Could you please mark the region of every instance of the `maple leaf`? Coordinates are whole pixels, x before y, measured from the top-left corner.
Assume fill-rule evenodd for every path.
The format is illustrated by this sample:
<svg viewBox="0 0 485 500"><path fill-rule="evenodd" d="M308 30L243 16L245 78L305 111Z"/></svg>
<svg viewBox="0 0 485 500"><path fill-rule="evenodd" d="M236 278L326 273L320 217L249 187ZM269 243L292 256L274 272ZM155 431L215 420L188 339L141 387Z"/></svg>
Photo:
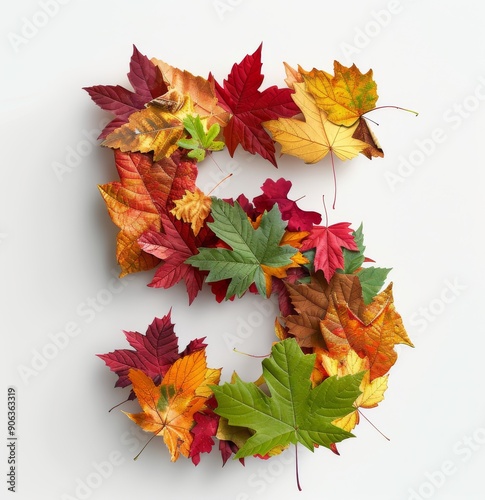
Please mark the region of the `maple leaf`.
<svg viewBox="0 0 485 500"><path fill-rule="evenodd" d="M213 234L205 225L196 237L190 225L176 219L170 214L161 214L161 220L164 232L152 231L146 231L138 240L141 249L163 261L157 270L154 277L149 286L159 288L170 288L182 280L185 282L190 305L201 289L204 281L205 274L187 263L187 260L198 252L198 247L212 242Z"/></svg>
<svg viewBox="0 0 485 500"><path fill-rule="evenodd" d="M287 77L285 80L285 82L289 88L294 89L294 84L296 83L300 83L304 82L303 77L299 71L293 68L288 64L285 62L283 62L285 68L285 72Z"/></svg>
<svg viewBox="0 0 485 500"><path fill-rule="evenodd" d="M350 413L354 410L353 404L360 393L359 387L363 374L340 377L329 377L319 385L312 389L310 377L315 361L315 355L304 355L294 339L287 339L273 345L271 356L262 362L264 379L269 389L271 396L266 395L256 384L243 382L239 377L235 376L235 383L212 387L219 406L214 411L228 420L230 425L251 428L254 432L234 456L238 458L258 454L264 456L277 446L300 443L313 451L315 444L328 447L353 435L333 425L333 421Z"/></svg>
<svg viewBox="0 0 485 500"><path fill-rule="evenodd" d="M161 227L161 214L173 208L173 201L182 197L186 189L193 191L195 187L195 182L197 171L194 160L184 159L179 154L175 154L170 158L164 158L158 162L153 162L151 156L138 153L126 153L116 150L114 154L116 165L121 182L112 182L98 187L106 203L110 217L121 230L118 234L116 256L121 269L121 276L134 272L152 269L159 263L159 259L143 251L138 243L138 238L149 229L159 231Z"/></svg>
<svg viewBox="0 0 485 500"><path fill-rule="evenodd" d="M200 462L200 454L211 452L217 432L220 418L213 410L217 405L217 403L213 394L206 402L206 409L202 412L197 412L194 416L195 425L191 430L191 434L193 435L193 441L190 450L190 456L194 465L198 465Z"/></svg>
<svg viewBox="0 0 485 500"><path fill-rule="evenodd" d="M152 58L152 62L159 68L165 80L171 89L176 89L181 95L189 95L194 105L194 109L195 113L207 119L209 127L216 123L223 127L226 125L229 119L229 113L219 105L215 90L214 81L199 76L195 76L190 72L173 67L166 63L156 58Z"/></svg>
<svg viewBox="0 0 485 500"><path fill-rule="evenodd" d="M175 201L175 207L170 212L180 220L181 219L185 222L190 222L195 236L197 236L199 232L204 225L205 221L210 213L212 202L212 198L204 194L200 189L196 188L194 192L187 190L184 196L180 199Z"/></svg>
<svg viewBox="0 0 485 500"><path fill-rule="evenodd" d="M112 112L116 117L102 131L99 138L104 139L113 131L120 126L128 122L129 116L133 113L144 108L145 104L154 98L164 94L168 90L163 79L162 73L145 55L141 54L135 46L133 46L133 54L130 63L130 70L127 76L135 92L130 91L119 85L98 85L84 88L96 104L103 109Z"/></svg>
<svg viewBox="0 0 485 500"><path fill-rule="evenodd" d="M214 221L207 224L222 241L232 249L220 248L199 248L199 253L189 258L186 262L203 270L210 271L205 281L210 282L231 279L226 295L226 299L234 295L241 296L254 282L259 293L264 296L269 296L271 289L271 275L283 276L288 268L297 266L291 258L297 253L296 249L289 245L279 246L285 231L285 226L277 206L262 215L261 222L258 228L254 229L240 205L236 201L233 205L213 197L212 208L212 214Z"/></svg>
<svg viewBox="0 0 485 500"><path fill-rule="evenodd" d="M331 376L335 375L340 376L356 374L364 372L360 387L361 393L354 403L355 411L341 418L334 421L333 424L350 432L359 422L359 413L358 408L375 408L384 398L384 392L386 391L388 383L388 375L386 375L370 380L369 363L369 359L359 357L355 351L349 347L348 351L345 355L338 358L334 358L324 351L317 352L317 362L321 363L327 374Z"/></svg>
<svg viewBox="0 0 485 500"><path fill-rule="evenodd" d="M327 281L330 281L336 270L344 268L344 260L342 248L358 251L358 249L350 228L350 223L342 222L329 226L314 226L309 235L304 241L301 248L302 252L315 248L314 266L315 270L322 270Z"/></svg>
<svg viewBox="0 0 485 500"><path fill-rule="evenodd" d="M257 210L261 212L265 210L270 210L276 202L280 211L283 220L288 221L288 231L307 231L311 230L313 226L321 222L321 215L316 212L303 210L298 207L296 201L290 200L287 196L292 185L290 181L281 178L276 181L268 178L261 187L263 194L254 198L253 202Z"/></svg>
<svg viewBox="0 0 485 500"><path fill-rule="evenodd" d="M362 291L360 282L357 276L336 273L328 283L324 277L321 271L311 275L311 283L297 284L286 283L286 287L289 293L290 299L296 314L287 315L284 319L290 333L295 336L301 347L327 347L321 332L320 322L326 317L330 306L335 302L344 303L357 315L362 308Z"/></svg>
<svg viewBox="0 0 485 500"><path fill-rule="evenodd" d="M194 158L198 161L202 161L205 159L206 151L221 151L224 147L224 143L221 141L216 141L215 138L220 134L220 127L218 123L213 124L207 132L199 116L194 117L190 115L184 118L183 122L185 130L190 134L191 138L187 139L180 139L177 143L178 146L190 150L188 154L189 158Z"/></svg>
<svg viewBox="0 0 485 500"><path fill-rule="evenodd" d="M205 408L208 399L212 394L210 386L219 382L220 370L208 369L206 363L205 350L201 350L176 360L166 373L160 385L155 385L152 379L144 374L141 370L131 369L129 375L135 393L143 412L135 414L123 412L144 430L163 437L165 443L170 452L172 461L176 461L181 454L186 457L190 457L190 451L193 440L193 436L190 431L194 425L195 414Z"/></svg>
<svg viewBox="0 0 485 500"><path fill-rule="evenodd" d="M301 158L307 163L315 163L321 160L330 152L334 153L340 160L348 160L358 155L367 145L363 142L352 137L355 131L356 126L346 127L336 125L329 120L325 111L318 107L313 96L305 89L305 83L294 83L295 92L292 97L304 116L305 121L294 118L281 118L264 122L263 126L271 132L273 139L280 143L282 147L282 152Z"/></svg>
<svg viewBox="0 0 485 500"><path fill-rule="evenodd" d="M98 355L115 374L119 375L114 387L126 387L132 384L128 376L130 369L135 368L141 370L144 374L152 379L155 383L159 383L170 367L180 356L177 337L174 331L174 325L171 321L171 312L161 318L155 318L148 327L145 335L138 332L124 332L127 340L134 350L130 349L118 349L110 353ZM197 339L197 342L192 342L187 354L206 347L202 339Z"/></svg>
<svg viewBox="0 0 485 500"><path fill-rule="evenodd" d="M264 121L295 115L300 111L291 98L293 91L288 88L281 89L276 86L272 86L260 92L259 89L263 81L261 57L262 43L252 55L248 55L239 63L233 65L231 72L221 86L214 80L216 94L222 107L231 113L231 118L223 130L225 141L231 157L239 144L247 151L253 154L257 153L277 167L273 141L261 125Z"/></svg>
<svg viewBox="0 0 485 500"><path fill-rule="evenodd" d="M339 303L335 305L333 311L329 308L327 312L328 317L324 318L320 325L324 336L331 334L337 322L340 326L343 334L350 347L361 357L367 357L369 361L370 379L371 380L386 374L396 361L397 355L394 349L395 344L404 344L413 347L404 327L401 316L396 311L393 300L392 283L375 298L371 304L361 309L359 316L350 311L346 304Z"/></svg>
<svg viewBox="0 0 485 500"><path fill-rule="evenodd" d="M371 160L374 157L384 157L384 153L377 140L373 133L369 127L365 119L361 117L359 118L357 127L354 132L353 138L358 139L366 143L367 147L360 152Z"/></svg>
<svg viewBox="0 0 485 500"><path fill-rule="evenodd" d="M357 250L350 250L343 248L344 265L341 271L346 274L356 273L358 275L362 288L363 299L365 304L369 304L381 289L386 279L388 274L392 270L389 268L381 268L375 267L361 268L362 264L373 260L365 257L364 254L365 248L364 244L363 225L361 224L357 230L351 233L357 246Z"/></svg>
<svg viewBox="0 0 485 500"><path fill-rule="evenodd" d="M350 68L344 66L334 60L334 76L317 69L307 72L299 68L305 82L307 91L313 95L317 106L328 113L328 119L337 125L342 125L349 127L355 124L362 114L374 108L378 97L376 84L373 79L372 69L363 75L354 63Z"/></svg>
<svg viewBox="0 0 485 500"><path fill-rule="evenodd" d="M129 116L129 121L109 134L101 145L122 151L141 152L154 152L154 160L157 161L165 157L169 157L178 147L177 143L184 135L184 126L183 121L186 116L195 112L190 97L186 96L181 107L172 113L157 105L150 105L140 111L134 113Z"/></svg>

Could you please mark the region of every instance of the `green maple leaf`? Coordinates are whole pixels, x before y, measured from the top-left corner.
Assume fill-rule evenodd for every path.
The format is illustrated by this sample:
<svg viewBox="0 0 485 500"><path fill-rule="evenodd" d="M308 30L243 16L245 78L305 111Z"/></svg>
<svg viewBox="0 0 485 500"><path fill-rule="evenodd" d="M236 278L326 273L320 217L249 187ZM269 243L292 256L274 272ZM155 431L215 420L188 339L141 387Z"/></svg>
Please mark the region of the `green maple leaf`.
<svg viewBox="0 0 485 500"><path fill-rule="evenodd" d="M380 291L386 279L388 274L391 270L391 268L386 268L370 267L360 270L357 274L361 283L364 302L367 305L371 303L374 298Z"/></svg>
<svg viewBox="0 0 485 500"><path fill-rule="evenodd" d="M234 383L211 387L218 402L215 412L228 420L230 425L250 428L255 432L238 451L235 458L239 458L256 454L265 455L276 446L283 446L299 442L312 451L316 444L328 447L354 435L332 424L334 420L355 411L353 404L361 392L359 388L364 373L339 377L334 376L326 379L313 389L310 379L316 355L304 355L294 339L290 338L273 345L271 357L262 362L263 376L272 396L268 396L253 383L245 383L237 376Z"/></svg>
<svg viewBox="0 0 485 500"><path fill-rule="evenodd" d="M232 249L216 248L199 248L199 253L186 260L187 263L202 270L210 271L206 279L208 283L227 279L231 279L226 295L226 299L234 295L241 296L254 281L260 295L268 296L267 280L271 281L271 275L275 275L289 267L295 267L291 258L299 251L290 245L279 245L286 227L276 203L270 211L263 214L258 228L254 229L242 207L236 202L232 205L220 199L213 197L211 211L214 221L207 224L221 240L229 245Z"/></svg>
<svg viewBox="0 0 485 500"><path fill-rule="evenodd" d="M223 149L225 144L221 141L216 141L215 138L220 134L220 127L218 123L214 123L207 132L199 116L195 116L187 115L183 121L184 129L190 134L191 138L185 139L180 139L177 143L178 146L191 150L188 154L189 157L197 159L197 161L201 161L205 159L206 151L219 151Z"/></svg>
<svg viewBox="0 0 485 500"><path fill-rule="evenodd" d="M359 251L353 251L343 248L344 264L344 268L341 272L348 274L357 274L361 283L363 299L366 305L370 304L374 298L380 291L391 269L387 268L371 267L360 269L365 260L364 252L365 252L363 228L362 223L357 230L352 232Z"/></svg>
<svg viewBox="0 0 485 500"><path fill-rule="evenodd" d="M354 251L343 248L344 266L343 273L347 274L351 274L358 270L362 265L364 263L365 257L364 255L365 247L363 243L364 239L363 232L363 225L361 224L357 230L352 233L356 244L358 248L358 251Z"/></svg>

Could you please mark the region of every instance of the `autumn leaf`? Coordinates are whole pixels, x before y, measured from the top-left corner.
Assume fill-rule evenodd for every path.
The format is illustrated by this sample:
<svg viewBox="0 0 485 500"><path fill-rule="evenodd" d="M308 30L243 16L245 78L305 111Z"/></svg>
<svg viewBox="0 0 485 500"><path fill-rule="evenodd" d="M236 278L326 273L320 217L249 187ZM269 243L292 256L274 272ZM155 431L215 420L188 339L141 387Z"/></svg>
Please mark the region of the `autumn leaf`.
<svg viewBox="0 0 485 500"><path fill-rule="evenodd" d="M386 374L393 365L397 359L397 354L394 349L395 344L404 344L413 347L404 327L401 316L397 312L394 306L391 283L385 290L375 297L372 303L361 310L359 316L355 314L344 304L338 304L330 318L324 318L320 325L325 335L325 330L332 330L337 319L350 346L361 357L367 357L369 361L370 379L372 380Z"/></svg>
<svg viewBox="0 0 485 500"><path fill-rule="evenodd" d="M384 153L377 140L373 133L369 127L366 120L363 117L359 118L357 127L354 132L353 138L358 139L366 143L367 147L360 152L371 160L374 157L384 157Z"/></svg>
<svg viewBox="0 0 485 500"><path fill-rule="evenodd" d="M350 250L359 250L356 244L350 228L350 223L342 222L329 226L314 226L309 235L304 241L300 251L306 251L315 248L314 269L323 271L325 277L329 282L336 270L344 268L344 260L342 248L346 248Z"/></svg>
<svg viewBox="0 0 485 500"><path fill-rule="evenodd" d="M221 151L224 147L224 142L215 140L215 138L220 134L220 127L218 123L213 124L207 132L199 116L189 116L185 117L183 122L185 130L190 134L191 138L180 139L177 143L178 146L190 150L187 155L191 158L194 158L198 161L202 161L205 159L206 151Z"/></svg>
<svg viewBox="0 0 485 500"><path fill-rule="evenodd" d="M282 219L288 222L288 231L308 231L315 225L321 223L321 215L316 212L303 210L298 207L296 201L290 200L287 196L293 184L289 181L281 178L276 181L269 179L265 181L262 187L263 194L254 198L253 202L255 206L261 213L265 210L270 210L276 202L281 213Z"/></svg>
<svg viewBox="0 0 485 500"><path fill-rule="evenodd" d="M224 81L222 86L214 80L215 88L220 105L230 113L231 117L223 131L226 144L230 155L233 156L236 149L239 144L247 151L253 154L257 153L277 167L273 141L261 125L264 121L296 115L299 110L291 98L292 90L288 88L281 89L275 86L259 91L261 85L263 81L261 57L262 45L251 55L247 55L240 63L233 65L231 72Z"/></svg>
<svg viewBox="0 0 485 500"><path fill-rule="evenodd" d="M205 221L210 213L212 202L212 198L204 194L200 189L196 188L194 192L187 190L184 196L180 199L175 201L175 207L170 212L177 217L176 218L185 222L189 222L196 237L204 225Z"/></svg>
<svg viewBox="0 0 485 500"><path fill-rule="evenodd" d="M347 127L353 126L362 115L375 107L378 97L376 84L373 79L372 69L363 75L354 63L349 69L335 60L334 65L334 76L317 69L307 72L299 68L306 85L306 90L312 94L318 107L328 113L328 119L337 125L343 125Z"/></svg>
<svg viewBox="0 0 485 500"><path fill-rule="evenodd" d="M186 96L180 109L170 112L156 105L150 105L143 109L130 115L128 122L115 130L103 141L101 145L126 152L154 152L154 160L157 161L165 157L169 157L178 147L177 143L184 135L184 127L183 120L188 115L195 112L190 97Z"/></svg>
<svg viewBox="0 0 485 500"><path fill-rule="evenodd" d="M355 131L356 126L346 127L336 125L329 120L325 111L318 107L313 96L305 89L305 83L294 83L295 92L293 99L304 115L305 121L294 118L283 118L264 122L263 126L271 132L273 139L280 143L282 147L282 152L301 158L307 163L316 163L325 157L331 151L341 160L347 160L356 156L366 147L365 143L352 137Z"/></svg>
<svg viewBox="0 0 485 500"><path fill-rule="evenodd" d="M346 248L342 249L344 260L344 264L341 272L348 274L357 273L362 287L362 293L365 304L369 304L380 291L391 269L375 267L361 268L364 262L374 261L364 256L365 247L364 242L363 228L362 223L357 230L352 233L353 237L358 249L356 250L350 250Z"/></svg>
<svg viewBox="0 0 485 500"><path fill-rule="evenodd" d="M328 447L353 435L333 425L333 421L350 413L354 410L353 404L360 393L359 386L361 382L362 374L328 378L316 387L312 388L310 377L315 361L315 355L304 355L294 339L288 339L273 345L271 356L262 362L263 374L271 396L266 395L256 384L243 382L238 376L233 384L226 383L222 386L214 386L213 390L218 402L217 413L228 420L230 425L250 428L255 432L236 453L236 458L257 454L263 456L276 447L299 443L313 451L315 444Z"/></svg>
<svg viewBox="0 0 485 500"><path fill-rule="evenodd" d="M121 276L131 273L151 269L159 263L159 259L143 251L138 243L138 238L145 232L149 230L159 231L161 227L161 214L173 208L174 200L181 198L184 194L186 189L194 191L197 172L194 160L180 158L180 154L175 154L170 158L166 158L154 163L150 156L138 153L126 153L116 150L114 154L117 168L121 182L112 182L98 187L107 206L110 217L121 230L118 234L116 256L121 269Z"/></svg>
<svg viewBox="0 0 485 500"><path fill-rule="evenodd" d="M128 122L129 117L131 114L144 108L145 104L151 100L163 94L168 90L163 79L162 73L145 55L141 54L135 46L133 46L133 54L130 63L130 70L127 76L135 92L130 91L119 85L98 85L84 88L96 104L103 109L112 112L116 117L103 130L98 138L104 139L117 128Z"/></svg>
<svg viewBox="0 0 485 500"><path fill-rule="evenodd" d="M156 58L152 58L152 62L161 72L165 80L171 89L176 89L181 95L189 95L194 105L194 112L207 120L209 127L216 123L223 127L226 125L229 119L229 113L219 105L215 90L214 81L197 76L185 70L181 70L170 65Z"/></svg>
<svg viewBox="0 0 485 500"><path fill-rule="evenodd" d="M284 65L287 78L285 79L285 83L286 83L288 87L294 90L294 84L296 83L300 83L304 82L303 77L299 71L295 69L285 62L283 62Z"/></svg>
<svg viewBox="0 0 485 500"><path fill-rule="evenodd" d="M181 281L185 282L190 305L202 287L206 273L188 264L187 260L198 253L198 247L213 243L214 236L207 226L203 226L196 237L189 224L183 222L168 214L161 214L161 220L164 231L145 231L138 241L141 249L151 255L162 260L162 262L149 286L157 288L169 288Z"/></svg>
<svg viewBox="0 0 485 500"><path fill-rule="evenodd" d="M341 418L334 421L333 424L350 432L360 421L358 408L375 408L384 398L384 392L386 391L388 383L388 375L386 375L370 380L369 363L369 359L359 357L355 351L350 348L345 356L338 358L332 358L329 354L322 350L317 353L317 363L321 363L323 367L329 376L341 376L357 374L363 372L364 373L360 387L361 393L354 403L355 411Z"/></svg>
<svg viewBox="0 0 485 500"><path fill-rule="evenodd" d="M174 331L174 325L171 321L171 312L161 318L155 318L148 327L145 335L138 332L124 332L127 340L133 349L118 349L110 353L98 355L118 377L115 387L126 387L132 384L128 376L130 369L135 368L140 370L157 384L159 383L170 367L180 356L177 337ZM204 339L198 339L188 346L188 353L205 348Z"/></svg>
<svg viewBox="0 0 485 500"><path fill-rule="evenodd" d="M222 248L199 248L199 253L187 259L186 263L210 272L205 281L210 282L231 279L226 295L226 299L234 295L240 296L245 293L251 284L255 283L259 293L264 296L269 296L271 289L271 276L278 275L283 276L288 268L297 266L291 258L297 253L296 249L289 245L279 246L285 231L285 225L276 205L270 212L263 214L259 227L254 229L240 205L236 201L233 205L213 197L212 208L212 214L214 221L207 224L222 241L229 245L230 249Z"/></svg>
<svg viewBox="0 0 485 500"><path fill-rule="evenodd" d="M189 458L193 437L190 431L194 427L196 413L204 409L208 398L213 394L209 386L219 383L220 370L209 369L206 364L205 351L201 350L179 359L171 366L158 386L140 370L130 369L129 376L142 411L136 414L130 413L124 413L145 431L153 433L157 436L161 436L170 452L172 461L176 461L180 454Z"/></svg>
<svg viewBox="0 0 485 500"><path fill-rule="evenodd" d="M341 274L336 273L328 283L321 272L317 272L311 276L310 283L297 284L285 283L296 314L287 315L284 319L290 333L295 336L300 347L326 347L320 328L321 321L326 317L329 308L334 302L345 303L354 312L358 314L362 307L362 290L357 276Z"/></svg>

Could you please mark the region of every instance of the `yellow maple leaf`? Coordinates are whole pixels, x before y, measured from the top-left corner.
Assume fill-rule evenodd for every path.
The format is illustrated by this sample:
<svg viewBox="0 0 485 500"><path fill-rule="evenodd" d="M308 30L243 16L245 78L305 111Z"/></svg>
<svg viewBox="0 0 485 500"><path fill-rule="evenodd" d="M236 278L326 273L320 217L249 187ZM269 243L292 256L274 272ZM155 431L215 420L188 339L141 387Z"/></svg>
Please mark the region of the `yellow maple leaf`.
<svg viewBox="0 0 485 500"><path fill-rule="evenodd" d="M350 159L356 156L368 145L364 142L352 137L355 131L357 124L351 127L336 125L328 120L327 113L318 107L313 96L306 90L304 83L293 83L295 93L291 96L304 115L305 121L293 118L281 118L264 122L263 126L271 132L274 140L281 144L283 153L289 154L303 159L307 163L316 163L325 157L329 152L333 152L339 159L344 160Z"/></svg>
<svg viewBox="0 0 485 500"><path fill-rule="evenodd" d="M381 376L370 381L369 359L365 358L360 358L353 349L349 349L344 357L337 358L333 357L323 350L318 351L317 358L324 368L327 373L331 376L335 375L339 376L352 375L365 371L360 387L361 393L354 403L356 410L349 414L332 422L335 425L350 432L359 422L359 415L358 408L373 408L384 399L384 393L387 388L388 375Z"/></svg>
<svg viewBox="0 0 485 500"><path fill-rule="evenodd" d="M212 198L206 195L200 189L196 188L194 192L186 190L185 195L180 199L175 201L175 207L170 211L177 219L181 219L185 222L190 222L195 236L197 236L211 210Z"/></svg>
<svg viewBox="0 0 485 500"><path fill-rule="evenodd" d="M298 69L306 84L306 90L314 96L317 106L328 113L329 120L338 125L351 126L355 124L362 114L374 108L378 98L377 91L377 86L373 79L372 69L363 75L354 63L351 67L345 67L335 60L334 65L334 76L320 70L314 69L308 72L300 68Z"/></svg>
<svg viewBox="0 0 485 500"><path fill-rule="evenodd" d="M149 105L144 109L131 114L128 122L115 130L102 142L102 146L119 149L123 152L145 152L154 151L154 162L169 156L178 148L177 142L184 136L184 128L183 119L188 115L194 115L193 105L189 96L185 96L181 108L171 112L158 105Z"/></svg>
<svg viewBox="0 0 485 500"><path fill-rule="evenodd" d="M181 358L174 362L165 375L160 385L156 386L151 378L142 371L137 369L130 369L129 377L133 385L133 389L143 412L135 414L123 412L145 431L163 437L165 443L170 452L172 461L176 461L181 454L188 458L193 437L190 431L194 424L194 415L205 408L206 400L213 395L209 385L218 383L221 370L207 368L204 350L200 350Z"/></svg>

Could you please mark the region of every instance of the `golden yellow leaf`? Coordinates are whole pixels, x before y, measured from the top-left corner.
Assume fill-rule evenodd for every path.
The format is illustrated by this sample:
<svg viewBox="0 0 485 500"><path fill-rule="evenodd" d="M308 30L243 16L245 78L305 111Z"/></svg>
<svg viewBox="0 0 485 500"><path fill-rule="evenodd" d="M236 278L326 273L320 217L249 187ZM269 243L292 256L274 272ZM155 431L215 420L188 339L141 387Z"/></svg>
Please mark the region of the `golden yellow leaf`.
<svg viewBox="0 0 485 500"><path fill-rule="evenodd" d="M329 152L333 152L339 159L344 160L350 159L356 156L368 145L364 142L352 137L355 131L357 124L351 127L347 127L336 125L328 120L326 112L318 107L313 96L305 89L305 83L294 83L295 92L293 98L298 107L302 110L305 121L292 118L281 118L264 122L263 126L271 132L274 140L281 144L283 153L289 154L303 159L307 163L316 163L325 157Z"/></svg>
<svg viewBox="0 0 485 500"><path fill-rule="evenodd" d="M203 193L200 189L196 188L194 192L186 190L185 195L180 199L175 201L175 207L170 211L177 219L181 219L185 222L190 222L195 236L197 236L210 212L211 208L212 199Z"/></svg>
<svg viewBox="0 0 485 500"><path fill-rule="evenodd" d="M338 358L333 357L323 350L319 350L317 356L317 362L321 363L328 375L332 376L335 375L339 376L352 375L365 371L365 373L359 388L362 392L358 397L354 404L356 410L350 414L333 421L333 424L341 428L350 432L359 422L359 417L358 408L373 408L384 399L384 393L387 388L388 376L386 375L370 380L369 361L367 358L361 358L353 349L349 349L347 353L344 357Z"/></svg>
<svg viewBox="0 0 485 500"><path fill-rule="evenodd" d="M177 141L184 136L184 127L183 120L186 116L194 113L193 105L190 97L186 96L182 107L173 112L166 111L163 107L156 105L149 105L145 109L131 114L128 122L115 130L103 141L102 145L115 149L119 149L123 152L154 152L154 162L169 156L178 148Z"/></svg>
<svg viewBox="0 0 485 500"><path fill-rule="evenodd" d="M317 106L328 113L329 120L338 125L351 126L355 124L362 114L374 108L378 98L377 91L377 86L373 79L372 69L363 75L354 63L350 68L346 67L335 61L334 66L334 76L320 70L314 69L308 72L298 68L306 84L306 90L314 96Z"/></svg>

